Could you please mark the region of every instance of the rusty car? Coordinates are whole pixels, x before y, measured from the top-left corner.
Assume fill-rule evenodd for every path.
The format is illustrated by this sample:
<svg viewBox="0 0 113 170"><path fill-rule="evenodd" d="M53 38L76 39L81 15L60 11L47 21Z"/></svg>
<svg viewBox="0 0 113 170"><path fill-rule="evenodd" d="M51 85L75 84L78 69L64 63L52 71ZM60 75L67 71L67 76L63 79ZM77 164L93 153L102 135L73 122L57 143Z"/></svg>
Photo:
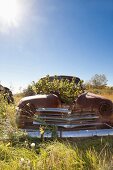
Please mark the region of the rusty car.
<svg viewBox="0 0 113 170"><path fill-rule="evenodd" d="M94 130L92 133L95 135L95 130L101 129L104 129L103 133L104 131L105 133L105 129L112 129L113 123L113 105L112 101L100 95L84 91L76 97L70 105L63 102L62 101L58 92L55 93L53 92L49 94L39 94L31 96L23 97L20 101L17 107L16 118L17 126L22 129L39 129L40 126L53 126L57 127L57 130L61 132L66 132L69 137L69 132L73 133L74 135L72 136L76 136L74 132L80 132L80 130L86 130L84 134L91 132L91 131L88 130ZM73 77L69 76L59 76L59 79L63 77L63 78L67 78L71 81ZM75 83L77 84L80 80L79 77ZM53 77L49 78L52 82L53 78ZM113 135L113 130L109 132ZM108 130L106 133L109 134Z"/></svg>
<svg viewBox="0 0 113 170"><path fill-rule="evenodd" d="M78 96L78 97L74 102L72 107L67 106L62 104L58 96L54 94L42 95L36 95L22 98L19 103L17 107L17 114L16 112L17 122L18 126L22 128L29 126L33 126L34 119L36 123L37 120L38 123L38 119L36 120L34 118L34 116L38 115L38 118L43 119L44 121L50 125L56 125L59 127L70 127L77 128L81 126L89 127L90 126L95 125L95 126L100 123L106 123L113 124L113 105L112 101L101 96L93 94L93 93L86 92L82 94ZM40 125L40 124L41 123L37 124Z"/></svg>

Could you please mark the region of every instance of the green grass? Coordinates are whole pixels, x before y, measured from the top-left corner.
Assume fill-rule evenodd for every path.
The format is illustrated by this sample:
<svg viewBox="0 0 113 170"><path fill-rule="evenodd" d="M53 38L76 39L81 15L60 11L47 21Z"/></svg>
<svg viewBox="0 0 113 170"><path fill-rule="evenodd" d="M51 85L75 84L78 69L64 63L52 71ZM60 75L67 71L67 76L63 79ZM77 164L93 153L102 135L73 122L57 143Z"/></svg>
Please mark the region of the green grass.
<svg viewBox="0 0 113 170"><path fill-rule="evenodd" d="M113 170L113 137L102 137L82 138L78 138L58 139L45 139L42 143L41 139L35 138L31 138L22 132L16 127L15 120L15 108L16 104L14 105L8 105L2 101L0 105L1 112L0 113L1 118L0 125L0 170L56 170ZM20 95L15 98L17 103L21 97ZM35 147L31 147L31 143L35 143ZM113 94L109 94L110 97ZM108 95L106 92L105 95ZM8 123L5 121L8 120Z"/></svg>
<svg viewBox="0 0 113 170"><path fill-rule="evenodd" d="M95 143L96 141L100 147L98 150L91 142L91 139L89 146L86 145L84 140L79 141L75 141L71 144L72 141L51 141L40 143L35 142L36 145L35 148L31 148L30 145L29 140L29 146L25 147L26 146L11 146L11 143L1 143L0 146L0 169L3 170L9 170L13 168L13 170L29 169L38 170L105 170L109 170L113 169L113 150L111 146L111 142L106 137L106 141L100 141L103 139L95 139ZM79 146L79 142L82 143L83 147Z"/></svg>

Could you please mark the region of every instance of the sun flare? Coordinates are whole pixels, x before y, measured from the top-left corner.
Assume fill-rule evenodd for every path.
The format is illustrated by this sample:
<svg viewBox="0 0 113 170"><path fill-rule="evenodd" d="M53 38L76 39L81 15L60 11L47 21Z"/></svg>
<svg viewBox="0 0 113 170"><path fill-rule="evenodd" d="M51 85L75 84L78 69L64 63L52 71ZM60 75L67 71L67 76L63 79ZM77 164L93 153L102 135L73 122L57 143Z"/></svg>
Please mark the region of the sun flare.
<svg viewBox="0 0 113 170"><path fill-rule="evenodd" d="M20 18L20 11L21 13L20 8L19 0L0 0L0 21L3 25L4 23L6 27L9 26L13 26L11 25L16 26L18 25L18 22Z"/></svg>

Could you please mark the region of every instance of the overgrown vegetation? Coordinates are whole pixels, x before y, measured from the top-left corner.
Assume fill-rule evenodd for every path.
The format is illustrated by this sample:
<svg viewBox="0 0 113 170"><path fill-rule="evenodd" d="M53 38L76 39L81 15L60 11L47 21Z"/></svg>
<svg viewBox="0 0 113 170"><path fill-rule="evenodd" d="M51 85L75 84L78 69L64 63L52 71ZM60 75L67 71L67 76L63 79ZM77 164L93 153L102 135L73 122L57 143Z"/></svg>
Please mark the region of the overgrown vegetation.
<svg viewBox="0 0 113 170"><path fill-rule="evenodd" d="M112 157L113 151L112 146L113 144L112 139L106 138L106 140L105 140L101 138L93 139L89 140L75 140L71 145L71 142L67 141L47 141L43 143L39 143L39 141L35 140L34 144L30 139L25 141L19 145L14 145L13 146L11 142L5 143L1 143L0 146L0 169L7 169L9 170L13 168L15 170L32 170L30 169L37 170L51 170L49 169L56 170L69 170L67 169L74 170L99 170L97 169L104 170L111 170L113 167L113 162ZM95 147L95 142L96 144L99 147ZM94 145L91 144L94 142Z"/></svg>
<svg viewBox="0 0 113 170"><path fill-rule="evenodd" d="M70 103L74 101L79 94L83 92L83 88L82 84L83 82L81 79L78 83L74 83L76 82L76 77L73 77L72 81L70 81L67 79L58 79L57 75L56 77L55 75L53 81L50 80L50 76L48 74L46 77L41 79L37 82L33 82L31 86L30 84L27 89L24 92L24 93L27 97L28 93L29 95L38 94L48 94L52 93L57 94L60 98L62 102L66 103Z"/></svg>
<svg viewBox="0 0 113 170"><path fill-rule="evenodd" d="M19 100L24 96L21 94L15 95L15 103L9 105L4 99L4 97L1 93L0 98L0 170L58 170L113 170L113 137L102 137L82 138L74 139L70 138L66 139L57 139L59 138L45 139L44 140L37 138L32 138L28 137L27 133L23 132L16 127L15 120L16 105ZM95 90L99 91L97 93L105 96L107 95L113 99L113 89L110 87L98 88L94 88L90 86L86 90L94 92ZM35 84L32 87L34 91L42 93L48 92L49 89L44 88L42 92L39 90L44 82L41 81L39 84Z"/></svg>

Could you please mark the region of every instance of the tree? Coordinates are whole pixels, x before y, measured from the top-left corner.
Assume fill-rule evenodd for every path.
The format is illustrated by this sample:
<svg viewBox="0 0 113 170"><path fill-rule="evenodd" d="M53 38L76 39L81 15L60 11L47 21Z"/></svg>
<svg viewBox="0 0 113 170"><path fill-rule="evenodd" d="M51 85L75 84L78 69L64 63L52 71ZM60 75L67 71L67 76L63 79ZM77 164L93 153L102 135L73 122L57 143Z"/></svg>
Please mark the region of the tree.
<svg viewBox="0 0 113 170"><path fill-rule="evenodd" d="M91 79L90 81L93 86L97 87L106 86L107 85L107 81L108 81L105 75L106 74L95 74Z"/></svg>

